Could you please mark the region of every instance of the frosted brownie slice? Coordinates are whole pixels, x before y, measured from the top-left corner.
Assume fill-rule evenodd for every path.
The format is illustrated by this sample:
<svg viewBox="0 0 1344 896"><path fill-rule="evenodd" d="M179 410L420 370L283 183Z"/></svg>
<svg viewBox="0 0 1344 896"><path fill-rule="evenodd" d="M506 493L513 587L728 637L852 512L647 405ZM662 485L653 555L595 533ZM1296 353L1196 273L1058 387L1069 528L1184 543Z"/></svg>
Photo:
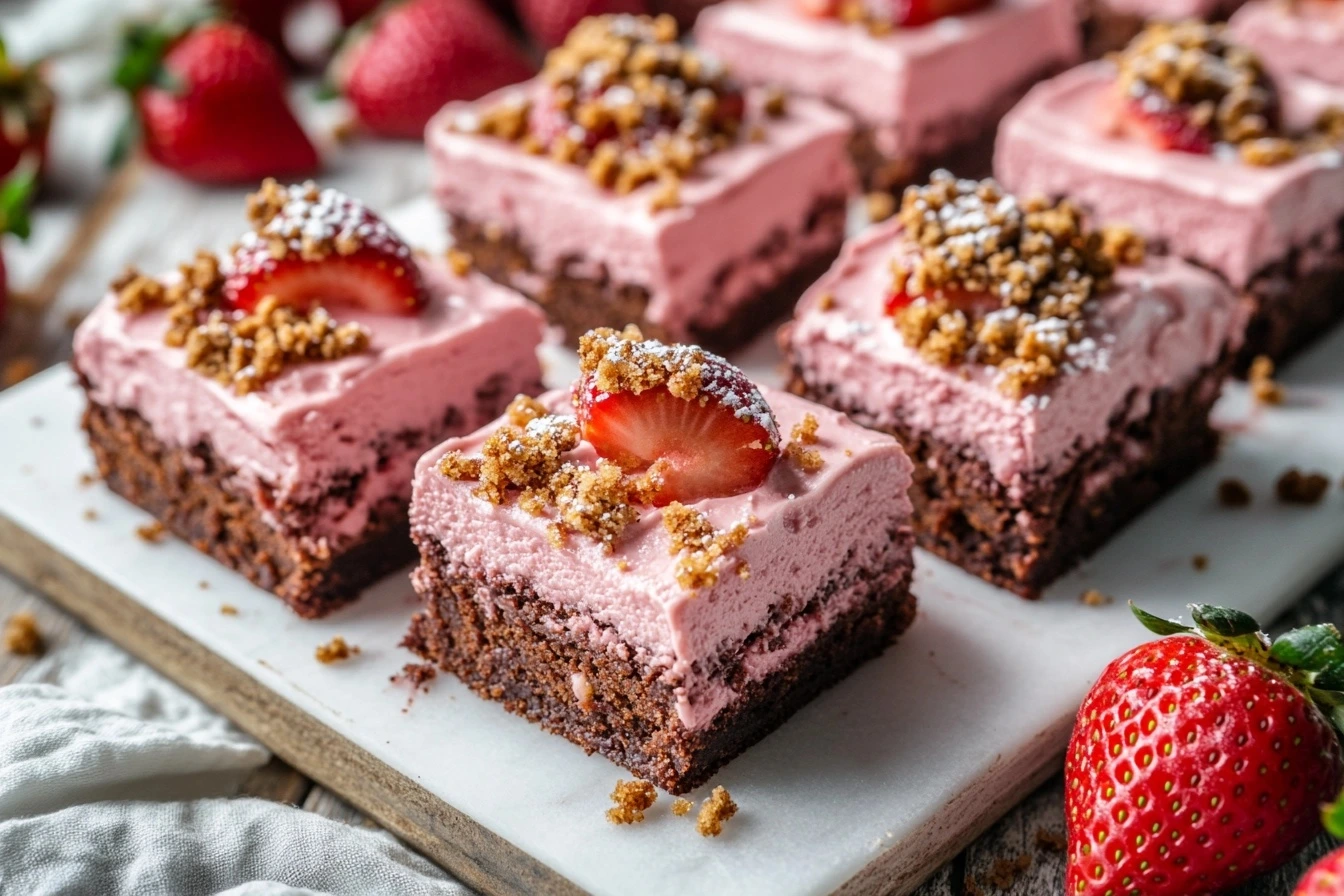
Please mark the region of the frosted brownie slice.
<svg viewBox="0 0 1344 896"><path fill-rule="evenodd" d="M737 368L697 347L661 344L631 331L594 331L581 341L582 379L569 389L514 403L505 418L471 436L447 441L417 465L411 530L422 556L412 581L425 602L405 643L482 695L677 794L693 788L862 662L879 654L914 619L909 498L911 464L896 442L800 398L753 386Z"/></svg>
<svg viewBox="0 0 1344 896"><path fill-rule="evenodd" d="M1280 77L1299 75L1344 89L1344 5L1336 0L1253 0L1237 12L1227 24L1230 38L1254 50L1271 72Z"/></svg>
<svg viewBox="0 0 1344 896"><path fill-rule="evenodd" d="M1174 258L1144 258L1141 244L1127 230L1090 231L1070 204L1015 199L992 181L955 180L943 171L926 187L908 189L898 216L848 243L836 265L810 290L781 336L798 393L847 413L859 423L896 435L916 464L912 496L917 543L995 584L1032 598L1161 495L1214 455L1218 439L1207 419L1238 342L1244 314L1228 288L1216 276Z"/></svg>
<svg viewBox="0 0 1344 896"><path fill-rule="evenodd" d="M1037 86L1002 123L995 159L996 174L1006 187L1019 192L1071 197L1102 220L1126 220L1158 246L1219 273L1254 304L1239 369L1260 353L1281 360L1322 332L1344 312L1344 109L1344 91L1329 92L1296 80L1273 81L1252 52L1227 41L1221 27L1190 23L1150 26L1113 62L1088 64Z"/></svg>
<svg viewBox="0 0 1344 896"><path fill-rule="evenodd" d="M895 191L942 166L974 177L988 174L997 122L1035 82L1079 62L1080 48L1072 0L1011 0L853 4L834 0L731 0L703 12L694 32L699 45L732 62L735 74L749 83L779 85L795 94L820 98L848 111L856 122L851 149L868 188Z"/></svg>
<svg viewBox="0 0 1344 896"><path fill-rule="evenodd" d="M741 89L717 59L679 44L670 17L604 16L583 20L564 45L550 53L540 78L469 104L450 104L428 127L434 193L448 215L457 247L471 254L482 271L536 300L573 343L589 328L637 323L651 335L724 347L743 341L788 309L831 261L844 237L846 198L858 188L845 148L849 126L844 116L816 101L788 99L764 89Z"/></svg>
<svg viewBox="0 0 1344 896"><path fill-rule="evenodd" d="M416 256L384 222L355 199L310 184L288 187L269 182L248 202L254 226L224 259L204 250L174 274L160 279L130 269L75 333L74 364L89 400L83 421L101 476L114 491L150 512L183 539L282 598L301 616L318 616L355 597L363 586L411 561L414 551L406 531L412 472L420 455L447 436L471 431L494 417L518 391L540 392L540 371L535 352L545 322L527 301L479 275L455 272L443 259Z"/></svg>

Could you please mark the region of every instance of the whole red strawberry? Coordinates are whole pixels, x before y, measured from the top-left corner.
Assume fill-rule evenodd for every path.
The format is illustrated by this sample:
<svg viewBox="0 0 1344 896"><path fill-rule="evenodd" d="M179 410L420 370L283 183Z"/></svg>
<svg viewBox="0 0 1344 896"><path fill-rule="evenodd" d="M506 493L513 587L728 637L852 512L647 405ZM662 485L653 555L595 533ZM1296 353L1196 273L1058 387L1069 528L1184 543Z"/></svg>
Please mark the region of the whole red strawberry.
<svg viewBox="0 0 1344 896"><path fill-rule="evenodd" d="M448 101L475 99L498 88L528 79L535 70L503 25L479 0L404 0L379 10L367 23L355 30L333 64L332 81L349 100L361 125L372 134L419 139L429 119Z"/></svg>
<svg viewBox="0 0 1344 896"><path fill-rule="evenodd" d="M1293 896L1344 896L1344 846L1334 850L1319 860L1309 869L1293 892ZM1327 831L1337 839L1344 840L1344 793L1337 800L1322 811L1322 820Z"/></svg>
<svg viewBox="0 0 1344 896"><path fill-rule="evenodd" d="M38 173L45 165L48 140L55 102L54 94L44 79L40 65L21 66L9 59L4 44L0 41L0 177L15 170L22 158L29 155L35 159Z"/></svg>
<svg viewBox="0 0 1344 896"><path fill-rule="evenodd" d="M643 0L517 0L516 4L519 16L524 26L536 42L546 48L560 46L573 28L581 19L591 16L613 13L643 14L648 12L648 3Z"/></svg>
<svg viewBox="0 0 1344 896"><path fill-rule="evenodd" d="M187 178L204 183L228 183L310 173L319 166L318 153L291 111L285 92L285 75L277 56L263 40L237 24L208 21L182 30L135 25L126 35L124 55L115 74L115 82L133 97L145 151L153 160Z"/></svg>
<svg viewBox="0 0 1344 896"><path fill-rule="evenodd" d="M28 208L37 185L37 161L35 156L29 156L0 186L0 234L12 234L26 240L30 231ZM4 322L8 300L8 290L7 275L2 252L0 252L0 325Z"/></svg>
<svg viewBox="0 0 1344 896"><path fill-rule="evenodd" d="M1069 839L1066 893L1091 895L1194 896L1222 891L1283 863L1320 832L1318 806L1339 790L1344 768L1335 729L1316 701L1329 702L1344 694L1329 694L1344 685L1344 643L1332 626L1315 626L1288 633L1272 643L1252 618L1238 611L1200 605L1191 608L1196 629L1135 610L1136 615L1152 632L1171 636L1139 646L1109 664L1080 707L1066 758L1066 811Z"/></svg>

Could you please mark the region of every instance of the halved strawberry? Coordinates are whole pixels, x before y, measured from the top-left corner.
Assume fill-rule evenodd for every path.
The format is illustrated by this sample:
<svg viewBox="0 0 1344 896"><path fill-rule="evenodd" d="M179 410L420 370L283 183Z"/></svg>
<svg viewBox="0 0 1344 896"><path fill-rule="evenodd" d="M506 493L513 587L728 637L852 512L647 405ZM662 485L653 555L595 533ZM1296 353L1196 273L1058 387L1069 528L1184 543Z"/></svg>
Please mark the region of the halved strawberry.
<svg viewBox="0 0 1344 896"><path fill-rule="evenodd" d="M607 392L598 388L591 373L577 384L578 416L584 438L603 456L630 472L654 467L661 481L652 503L656 506L740 494L762 485L779 456L779 431L765 399L743 372L722 358L706 353L701 364L700 393L691 401L673 394L666 385L638 391Z"/></svg>
<svg viewBox="0 0 1344 896"><path fill-rule="evenodd" d="M1159 150L1201 154L1211 154L1215 140L1213 133L1209 127L1196 124L1192 119L1189 107L1141 98L1126 98L1121 104L1120 125L1124 132L1149 143Z"/></svg>
<svg viewBox="0 0 1344 896"><path fill-rule="evenodd" d="M937 293L938 297L947 299L953 307L968 313L975 312L987 313L1000 307L1000 303L993 295L983 292L973 292L952 288L942 288ZM884 308L886 315L894 315L923 296L914 296L901 290L890 293L885 301Z"/></svg>
<svg viewBox="0 0 1344 896"><path fill-rule="evenodd" d="M840 9L840 0L795 0L794 7L802 15L813 18L832 18L838 16Z"/></svg>
<svg viewBox="0 0 1344 896"><path fill-rule="evenodd" d="M991 0L894 0L895 13L892 24L902 27L915 27L927 24L945 17L965 14L988 6Z"/></svg>
<svg viewBox="0 0 1344 896"><path fill-rule="evenodd" d="M409 248L383 220L359 202L333 189L319 191L311 185L288 187L288 200L272 219L244 237L236 249L223 289L226 306L248 312L267 296L275 296L283 303L303 310L316 305L355 307L386 314L415 314L429 301L427 287Z"/></svg>

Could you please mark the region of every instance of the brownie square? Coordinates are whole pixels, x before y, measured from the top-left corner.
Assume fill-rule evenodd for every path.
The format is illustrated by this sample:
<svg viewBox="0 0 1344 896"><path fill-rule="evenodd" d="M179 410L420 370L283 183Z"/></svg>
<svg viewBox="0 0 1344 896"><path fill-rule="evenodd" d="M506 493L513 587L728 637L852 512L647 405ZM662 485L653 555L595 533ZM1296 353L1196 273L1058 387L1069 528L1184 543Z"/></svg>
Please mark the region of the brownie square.
<svg viewBox="0 0 1344 896"><path fill-rule="evenodd" d="M821 98L851 113L856 125L850 148L868 189L898 191L908 183L924 180L933 169L946 168L968 177L989 174L994 134L999 120L1035 82L1075 64L1081 58L1073 0L1000 0L981 10L912 27L898 27L876 34L862 24L804 15L793 0L731 0L704 11L694 31L699 44L731 62L735 73L750 84L781 86L794 94Z"/></svg>

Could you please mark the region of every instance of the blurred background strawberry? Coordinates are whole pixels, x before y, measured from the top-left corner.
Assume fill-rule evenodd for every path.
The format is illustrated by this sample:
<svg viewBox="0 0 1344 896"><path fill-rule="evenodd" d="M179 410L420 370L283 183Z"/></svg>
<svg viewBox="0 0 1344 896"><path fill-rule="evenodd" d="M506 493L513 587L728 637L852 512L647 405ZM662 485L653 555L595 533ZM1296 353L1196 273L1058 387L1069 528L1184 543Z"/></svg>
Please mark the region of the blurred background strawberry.
<svg viewBox="0 0 1344 896"><path fill-rule="evenodd" d="M54 94L43 77L40 65L22 66L10 59L4 44L0 41L0 177L14 171L25 154L35 158L38 172L45 166L48 140L55 103Z"/></svg>

